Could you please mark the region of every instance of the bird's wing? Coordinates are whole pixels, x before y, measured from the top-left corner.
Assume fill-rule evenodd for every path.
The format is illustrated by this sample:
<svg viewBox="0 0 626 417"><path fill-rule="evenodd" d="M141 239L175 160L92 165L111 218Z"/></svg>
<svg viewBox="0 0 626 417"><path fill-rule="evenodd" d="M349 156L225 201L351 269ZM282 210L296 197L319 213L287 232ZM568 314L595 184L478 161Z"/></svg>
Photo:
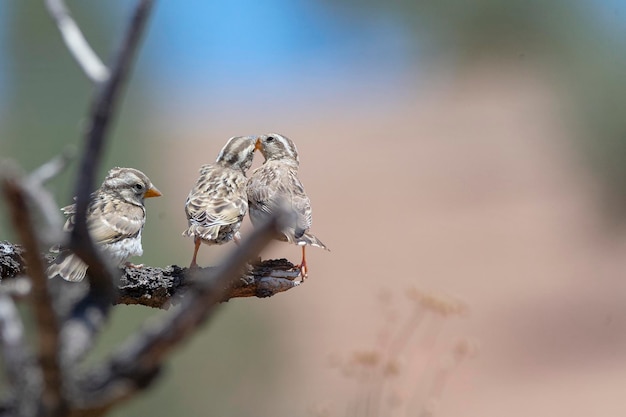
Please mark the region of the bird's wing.
<svg viewBox="0 0 626 417"><path fill-rule="evenodd" d="M199 180L188 196L185 206L187 217L190 223L207 227L232 224L241 220L247 211L248 205L245 190L245 177L228 172L214 175L209 172L207 177Z"/></svg>
<svg viewBox="0 0 626 417"><path fill-rule="evenodd" d="M265 214L269 214L273 213L275 195L280 191L275 186L277 179L276 172L272 169L268 169L267 164L265 164L255 170L248 181L247 188L247 196L250 207Z"/></svg>
<svg viewBox="0 0 626 417"><path fill-rule="evenodd" d="M255 170L248 184L248 194L249 204L256 209L270 215L282 204L292 208L296 215L296 221L293 227L295 237L299 238L310 227L312 219L310 201L305 192L304 188L298 178L296 170L290 167L276 164L272 166L266 163L265 165Z"/></svg>
<svg viewBox="0 0 626 417"><path fill-rule="evenodd" d="M291 169L285 177L284 175L285 187L290 191L291 205L296 214L295 238L299 238L311 227L312 221L312 211L309 197L307 196L303 186L298 177L296 171Z"/></svg>
<svg viewBox="0 0 626 417"><path fill-rule="evenodd" d="M145 207L131 204L117 200L107 200L103 198L98 198L91 202L87 216L87 225L92 239L97 243L112 243L128 237L134 237L141 231L145 222Z"/></svg>

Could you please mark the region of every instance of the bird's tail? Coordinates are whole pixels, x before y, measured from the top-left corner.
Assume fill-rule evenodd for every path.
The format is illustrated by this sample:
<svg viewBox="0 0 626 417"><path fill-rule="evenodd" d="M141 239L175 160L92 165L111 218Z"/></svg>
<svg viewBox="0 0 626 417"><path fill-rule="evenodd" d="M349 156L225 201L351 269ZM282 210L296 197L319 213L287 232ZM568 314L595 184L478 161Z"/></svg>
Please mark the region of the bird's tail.
<svg viewBox="0 0 626 417"><path fill-rule="evenodd" d="M300 245L309 245L321 248L330 251L326 245L320 241L317 237L312 234L308 233L304 233L302 236L297 239L297 244Z"/></svg>
<svg viewBox="0 0 626 417"><path fill-rule="evenodd" d="M46 273L50 279L58 275L67 281L78 282L84 279L88 267L80 258L68 251L65 251L60 254L47 269Z"/></svg>

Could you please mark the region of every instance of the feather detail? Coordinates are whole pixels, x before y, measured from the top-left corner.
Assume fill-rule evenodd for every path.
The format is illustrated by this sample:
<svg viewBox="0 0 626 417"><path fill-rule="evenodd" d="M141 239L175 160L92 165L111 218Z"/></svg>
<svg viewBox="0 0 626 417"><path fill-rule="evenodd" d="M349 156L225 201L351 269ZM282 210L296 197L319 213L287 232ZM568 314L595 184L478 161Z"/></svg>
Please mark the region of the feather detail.
<svg viewBox="0 0 626 417"><path fill-rule="evenodd" d="M254 170L247 184L247 190L250 218L254 225L259 225L282 206L292 209L294 213L294 221L283 229L281 239L300 246L305 245L315 246L329 250L318 238L308 232L312 224L312 213L311 204L303 186L297 175L299 163L297 150L292 141L284 136L273 133L259 137L261 151L265 158L264 165Z"/></svg>
<svg viewBox="0 0 626 417"><path fill-rule="evenodd" d="M222 244L237 238L241 223L248 210L245 171L251 166L254 149L255 137L249 136L231 138L220 152L215 164L203 165L200 170L200 175L188 196L185 205L185 211L188 221L188 228L183 232L183 236L198 238L205 244Z"/></svg>
<svg viewBox="0 0 626 417"><path fill-rule="evenodd" d="M143 198L162 194L154 187L146 175L140 171L130 168L113 168L108 174L101 187L92 194L87 210L87 226L91 237L114 265L121 266L132 256L141 256L143 252L141 241L141 233L145 223L146 213ZM61 252L47 270L48 277L60 276L69 281L80 281L84 278L87 267L79 258L68 250L61 247L52 247L52 251ZM68 218L63 229L68 232L74 229L75 204L72 204L61 209Z"/></svg>
<svg viewBox="0 0 626 417"><path fill-rule="evenodd" d="M47 269L47 275L52 278L58 275L67 281L76 282L81 281L84 279L88 267L80 258L68 251L61 253Z"/></svg>

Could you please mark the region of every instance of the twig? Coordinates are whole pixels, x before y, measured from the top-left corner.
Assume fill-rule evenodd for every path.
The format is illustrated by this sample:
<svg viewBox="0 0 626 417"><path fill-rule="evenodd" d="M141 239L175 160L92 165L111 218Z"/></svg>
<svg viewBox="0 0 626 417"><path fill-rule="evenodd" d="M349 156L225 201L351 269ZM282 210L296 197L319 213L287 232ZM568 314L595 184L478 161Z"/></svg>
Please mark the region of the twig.
<svg viewBox="0 0 626 417"><path fill-rule="evenodd" d="M112 299L113 295L113 285L110 272L91 239L86 225L86 213L94 181L96 169L100 164L102 157L102 150L121 91L121 87L126 79L133 58L136 53L140 38L153 4L153 0L140 0L134 11L130 24L120 50L115 60L110 76L105 83L101 84L98 89L92 105L85 137L85 146L80 165L78 178L76 186L76 206L75 223L71 237L70 248L89 266L90 272L88 276L91 287L105 298Z"/></svg>
<svg viewBox="0 0 626 417"><path fill-rule="evenodd" d="M103 367L86 375L84 382L80 384L84 392L83 397L88 400L83 406L99 408L106 404L117 403L132 396L137 390L147 386L158 372L162 363L174 348L182 342L210 317L241 274L248 260L256 256L265 245L270 242L284 219L275 217L264 226L255 230L249 238L219 266L209 274L199 272L195 274L193 287L179 309L157 326L146 328L118 350Z"/></svg>
<svg viewBox="0 0 626 417"><path fill-rule="evenodd" d="M31 186L29 187L41 186L61 173L67 166L70 161L74 158L76 151L73 146L67 146L60 155L56 156L33 171L24 180L26 185Z"/></svg>
<svg viewBox="0 0 626 417"><path fill-rule="evenodd" d="M31 293L36 324L38 329L39 359L44 382L41 400L45 409L52 415L56 415L66 406L62 391L62 377L57 356L59 342L58 335L59 327L48 289L48 279L45 272L44 262L40 256L40 251L29 208L27 198L19 179L14 177L3 179L3 190L12 218L12 222L26 249L25 255L33 287Z"/></svg>
<svg viewBox="0 0 626 417"><path fill-rule="evenodd" d="M53 158L41 166L20 181L25 185L21 188L27 194L29 199L36 207L43 217L44 221L43 229L38 229L38 234L41 240L48 246L59 242L62 238L62 232L63 220L57 204L52 194L43 187L45 183L56 176L65 169L74 156L75 152L74 147L67 147L63 153Z"/></svg>
<svg viewBox="0 0 626 417"><path fill-rule="evenodd" d="M91 81L97 84L106 81L109 77L109 71L108 69L89 45L78 26L72 17L63 0L44 0L49 13L54 20L61 34L66 46L86 75Z"/></svg>

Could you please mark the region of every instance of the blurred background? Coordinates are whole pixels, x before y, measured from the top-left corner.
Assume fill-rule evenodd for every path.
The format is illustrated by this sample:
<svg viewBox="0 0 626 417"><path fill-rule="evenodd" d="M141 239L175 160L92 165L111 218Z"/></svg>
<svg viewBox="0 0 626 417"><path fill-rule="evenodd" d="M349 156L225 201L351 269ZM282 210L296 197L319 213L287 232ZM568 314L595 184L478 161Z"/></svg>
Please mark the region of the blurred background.
<svg viewBox="0 0 626 417"><path fill-rule="evenodd" d="M243 0L206 2L158 2L119 111L99 179L113 166L131 166L145 171L164 196L149 202L142 263L157 266L189 264L193 242L180 236L186 225L183 204L202 164L210 163L230 136L276 131L294 139L300 153L300 176L313 203L313 231L333 252L309 249L310 278L300 287L270 299L240 299L227 302L210 324L178 351L161 380L146 395L114 411L113 416L295 416L407 416L412 415L551 416L624 415L623 384L626 377L626 234L626 117L626 3L620 0L472 1ZM0 2L0 154L30 171L71 144L80 146L82 129L93 88L68 53L41 2ZM117 47L134 2L68 1L69 6L93 47L106 60ZM135 306L118 306L93 358L94 362L148 319L156 320L168 313ZM50 184L61 207L72 201L75 165ZM299 248L276 242L263 256L299 260ZM199 264L216 264L233 246L201 248ZM15 238L4 219L0 239Z"/></svg>

